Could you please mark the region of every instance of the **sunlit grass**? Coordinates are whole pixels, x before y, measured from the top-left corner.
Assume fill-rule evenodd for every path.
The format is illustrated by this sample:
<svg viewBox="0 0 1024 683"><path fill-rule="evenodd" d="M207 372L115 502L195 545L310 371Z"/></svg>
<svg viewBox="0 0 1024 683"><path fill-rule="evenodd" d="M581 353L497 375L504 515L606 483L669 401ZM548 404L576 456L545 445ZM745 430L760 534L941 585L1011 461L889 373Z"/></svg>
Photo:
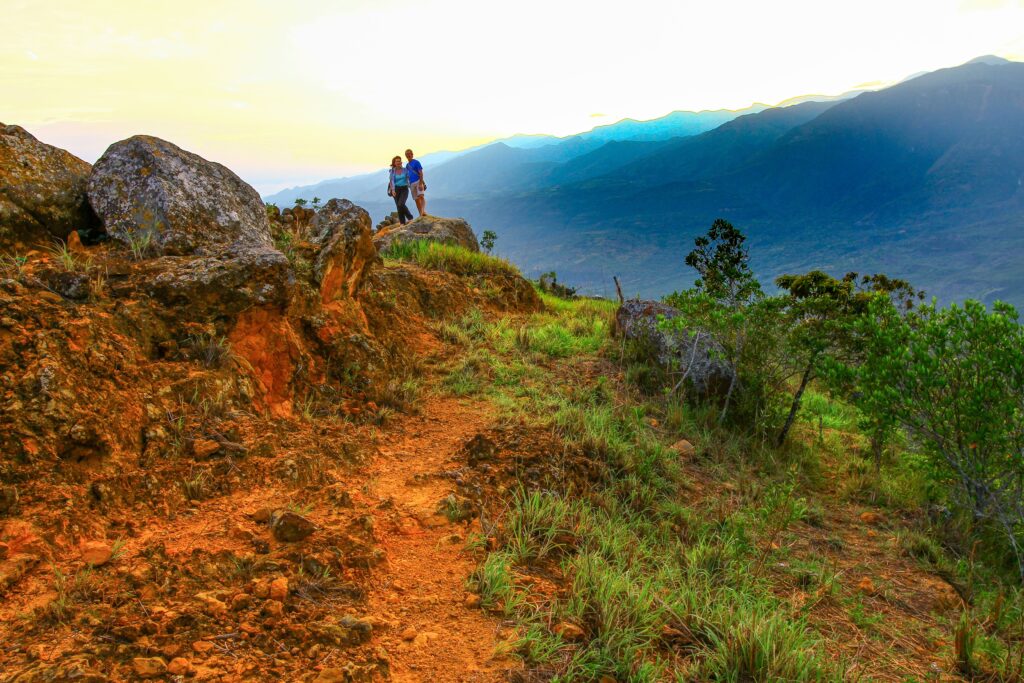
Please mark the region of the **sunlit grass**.
<svg viewBox="0 0 1024 683"><path fill-rule="evenodd" d="M405 242L395 241L381 256L386 259L408 261L430 269L442 270L459 275L502 274L519 275L518 269L506 260L486 254L472 251L460 246L432 241L417 240Z"/></svg>

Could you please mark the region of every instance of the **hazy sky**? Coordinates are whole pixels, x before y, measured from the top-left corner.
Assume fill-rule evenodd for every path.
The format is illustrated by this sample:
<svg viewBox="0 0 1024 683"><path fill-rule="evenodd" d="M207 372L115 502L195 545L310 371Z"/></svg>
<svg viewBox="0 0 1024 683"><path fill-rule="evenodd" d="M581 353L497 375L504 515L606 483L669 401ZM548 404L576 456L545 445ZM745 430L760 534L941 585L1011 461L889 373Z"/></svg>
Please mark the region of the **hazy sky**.
<svg viewBox="0 0 1024 683"><path fill-rule="evenodd" d="M155 134L229 166L262 191L384 167L391 156L411 146L419 153L464 147L518 132L568 134L627 117L653 118L677 109L741 108L755 102L773 103L804 93L834 94L869 83L888 83L917 72L955 65L985 53L1024 60L1024 0L632 0L617 2L562 0L403 0L297 0L289 3L254 0L90 1L0 0L0 15L8 27L0 44L0 122L21 124L45 141L67 148L91 162L113 141L138 133Z"/></svg>

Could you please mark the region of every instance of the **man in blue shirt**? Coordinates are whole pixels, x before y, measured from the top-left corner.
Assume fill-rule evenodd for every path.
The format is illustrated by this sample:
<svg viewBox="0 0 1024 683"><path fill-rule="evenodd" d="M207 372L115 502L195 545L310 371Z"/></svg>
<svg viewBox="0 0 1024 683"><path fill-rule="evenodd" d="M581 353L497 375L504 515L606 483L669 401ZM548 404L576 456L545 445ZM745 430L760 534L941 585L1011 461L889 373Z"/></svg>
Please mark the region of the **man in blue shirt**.
<svg viewBox="0 0 1024 683"><path fill-rule="evenodd" d="M426 190L423 168L420 162L414 158L414 152L410 149L406 149L405 154L407 159L406 170L408 170L410 190L416 204L419 215L422 216L426 214L426 202L424 194Z"/></svg>

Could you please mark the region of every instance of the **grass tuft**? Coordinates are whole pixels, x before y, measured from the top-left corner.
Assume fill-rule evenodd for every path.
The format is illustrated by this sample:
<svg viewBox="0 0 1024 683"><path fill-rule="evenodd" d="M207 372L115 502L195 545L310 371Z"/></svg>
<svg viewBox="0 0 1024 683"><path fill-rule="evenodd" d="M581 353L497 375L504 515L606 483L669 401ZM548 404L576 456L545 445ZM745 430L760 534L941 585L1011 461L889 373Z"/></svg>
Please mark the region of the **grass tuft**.
<svg viewBox="0 0 1024 683"><path fill-rule="evenodd" d="M412 262L426 268L446 271L460 276L495 274L520 275L518 269L509 262L501 258L482 253L474 252L456 245L424 240L406 241L395 241L381 256L386 259Z"/></svg>

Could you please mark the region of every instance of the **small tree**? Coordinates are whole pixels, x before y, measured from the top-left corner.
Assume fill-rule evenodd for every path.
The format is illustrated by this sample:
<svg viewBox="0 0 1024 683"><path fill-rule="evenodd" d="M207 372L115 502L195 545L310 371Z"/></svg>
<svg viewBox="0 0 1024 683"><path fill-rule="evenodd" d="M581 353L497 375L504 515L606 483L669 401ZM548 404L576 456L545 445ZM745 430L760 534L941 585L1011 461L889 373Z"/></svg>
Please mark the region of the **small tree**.
<svg viewBox="0 0 1024 683"><path fill-rule="evenodd" d="M760 296L761 288L750 267L748 250L744 245L746 238L742 232L725 219L715 219L706 236L695 238L695 248L685 257L685 263L697 270L699 277L695 282L695 287L730 307L740 306Z"/></svg>
<svg viewBox="0 0 1024 683"><path fill-rule="evenodd" d="M314 196L311 203L313 208L316 209L319 207L321 200L318 196Z"/></svg>
<svg viewBox="0 0 1024 683"><path fill-rule="evenodd" d="M874 295L880 294L888 297L890 301L899 302L904 309L912 307L914 299L923 295L905 281L878 274L862 277L852 271L841 280L834 278L821 271L815 270L802 275L783 275L776 279L776 284L787 293L787 305L783 313L789 319L788 348L795 374L800 374L800 380L792 400L787 418L776 440L778 447L783 444L798 414L803 395L809 383L817 376L822 359L826 356L846 362L854 361L861 346L854 331L854 322L867 311L868 305ZM880 449L876 454L876 467L880 459Z"/></svg>
<svg viewBox="0 0 1024 683"><path fill-rule="evenodd" d="M307 200L302 198L299 198L295 199L295 206L299 207L303 207L307 204Z"/></svg>
<svg viewBox="0 0 1024 683"><path fill-rule="evenodd" d="M888 298L877 297L855 327L866 346L861 364L848 370L857 390L853 400L862 411L876 415L879 425L902 425L930 459L933 480L946 484L952 504L968 513L975 523L991 524L1005 538L1020 575L1024 580L1024 329L1018 324L1016 311L1009 304L996 303L990 312L976 300L938 310L934 303L902 315Z"/></svg>
<svg viewBox="0 0 1024 683"><path fill-rule="evenodd" d="M498 236L493 230L484 230L480 242L486 253L491 254L495 245L495 242Z"/></svg>

